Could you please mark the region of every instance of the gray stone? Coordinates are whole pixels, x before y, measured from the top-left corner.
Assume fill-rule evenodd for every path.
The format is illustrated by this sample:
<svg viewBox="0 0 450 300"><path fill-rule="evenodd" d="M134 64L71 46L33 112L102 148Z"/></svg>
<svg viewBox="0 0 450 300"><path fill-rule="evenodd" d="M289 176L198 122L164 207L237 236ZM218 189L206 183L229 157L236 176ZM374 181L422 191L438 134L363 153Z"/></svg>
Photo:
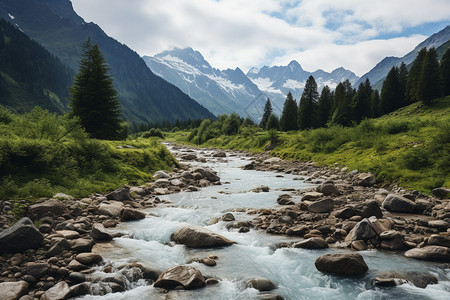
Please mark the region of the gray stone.
<svg viewBox="0 0 450 300"><path fill-rule="evenodd" d="M321 197L323 196L323 194L318 192L308 192L304 194L303 195L301 200L303 201L316 200Z"/></svg>
<svg viewBox="0 0 450 300"><path fill-rule="evenodd" d="M293 198L289 195L287 194L283 194L278 197L277 202L280 205L292 205L296 204L290 199Z"/></svg>
<svg viewBox="0 0 450 300"><path fill-rule="evenodd" d="M415 286L421 288L425 288L430 284L437 284L438 280L434 275L422 272L407 272L405 275L406 279L410 282Z"/></svg>
<svg viewBox="0 0 450 300"><path fill-rule="evenodd" d="M47 263L35 263L31 262L27 264L23 273L27 275L31 275L32 276L36 279L38 280L42 277L47 274L50 269L50 265Z"/></svg>
<svg viewBox="0 0 450 300"><path fill-rule="evenodd" d="M26 217L21 219L12 226L4 231L0 232L0 253L13 253L20 252L24 251L28 249L34 249L39 247L43 239L42 233L34 226L32 222L29 218Z"/></svg>
<svg viewBox="0 0 450 300"><path fill-rule="evenodd" d="M113 236L107 232L107 231L104 226L100 223L94 223L91 230L90 234L95 240L104 241L109 241L113 239Z"/></svg>
<svg viewBox="0 0 450 300"><path fill-rule="evenodd" d="M5 300L16 300L18 299L28 291L28 283L24 281L19 281L15 282L1 282L0 285L0 299Z"/></svg>
<svg viewBox="0 0 450 300"><path fill-rule="evenodd" d="M89 284L85 282L70 287L70 296L72 297L76 297L85 295L89 293L90 289Z"/></svg>
<svg viewBox="0 0 450 300"><path fill-rule="evenodd" d="M90 252L85 252L87 253L82 253L78 254L75 258L78 262L85 265L89 265L96 264L102 262L102 257L98 254Z"/></svg>
<svg viewBox="0 0 450 300"><path fill-rule="evenodd" d="M293 245L294 248L316 249L319 249L328 248L328 243L323 239L319 237L312 237L305 240L298 242L294 244Z"/></svg>
<svg viewBox="0 0 450 300"><path fill-rule="evenodd" d="M450 188L436 188L432 190L433 195L439 198L444 199L449 197L450 195Z"/></svg>
<svg viewBox="0 0 450 300"><path fill-rule="evenodd" d="M370 173L358 173L353 179L353 184L355 185L368 187L373 186L376 182L376 176Z"/></svg>
<svg viewBox="0 0 450 300"><path fill-rule="evenodd" d="M49 289L42 295L40 299L43 300L63 300L68 298L70 293L70 289L68 285L65 281L61 281Z"/></svg>
<svg viewBox="0 0 450 300"><path fill-rule="evenodd" d="M336 275L347 276L355 276L362 275L368 271L368 267L363 258L360 254L356 253L352 253L350 254L328 254L318 257L315 262L315 266L319 271Z"/></svg>
<svg viewBox="0 0 450 300"><path fill-rule="evenodd" d="M356 214L361 216L364 218L368 218L372 216L374 216L378 218L382 218L383 215L378 202L374 200L369 200L360 205L355 206L353 210L356 210Z"/></svg>
<svg viewBox="0 0 450 300"><path fill-rule="evenodd" d="M165 171L162 170L158 170L160 171L155 172L153 176L154 178L161 179L159 178L165 179L170 178L170 174L169 176Z"/></svg>
<svg viewBox="0 0 450 300"><path fill-rule="evenodd" d="M269 291L273 290L277 288L275 284L271 281L267 279L259 277L247 281L247 287L253 288L258 290L259 291Z"/></svg>
<svg viewBox="0 0 450 300"><path fill-rule="evenodd" d="M346 242L350 241L363 240L367 240L372 238L376 236L377 234L370 221L366 218L356 224L353 228L349 233L345 239Z"/></svg>
<svg viewBox="0 0 450 300"><path fill-rule="evenodd" d="M414 248L407 251L404 254L405 257L417 259L430 261L449 262L450 260L450 248L441 246L426 246L422 248Z"/></svg>
<svg viewBox="0 0 450 300"><path fill-rule="evenodd" d="M193 267L189 266L176 266L170 268L162 273L159 277L154 284L154 287L159 288L174 289L180 286L187 290L200 288L206 286L205 280L203 276L200 271Z"/></svg>
<svg viewBox="0 0 450 300"><path fill-rule="evenodd" d="M70 210L60 201L55 199L51 199L41 203L34 204L28 207L28 215L31 219L36 220L40 219L44 217L50 217L56 219L56 218L65 214L70 214Z"/></svg>
<svg viewBox="0 0 450 300"><path fill-rule="evenodd" d="M385 199L382 204L382 207L391 212L410 213L415 212L417 209L417 204L414 202L404 197L398 195L390 194L385 198Z"/></svg>
<svg viewBox="0 0 450 300"><path fill-rule="evenodd" d="M99 206L98 210L98 214L105 215L115 218L120 216L122 212L123 208L123 203L118 201L103 201Z"/></svg>
<svg viewBox="0 0 450 300"><path fill-rule="evenodd" d="M427 243L429 245L433 245L446 247L450 247L450 238L448 237L447 236L434 234L429 237Z"/></svg>
<svg viewBox="0 0 450 300"><path fill-rule="evenodd" d="M130 193L130 188L128 187L124 187L110 193L106 195L106 198L109 200L123 201L132 200Z"/></svg>
<svg viewBox="0 0 450 300"><path fill-rule="evenodd" d="M231 213L227 213L222 216L222 220L226 222L235 221L235 218L233 214Z"/></svg>
<svg viewBox="0 0 450 300"><path fill-rule="evenodd" d="M85 275L79 272L73 272L69 274L69 280L73 283L81 283L86 281L86 279Z"/></svg>
<svg viewBox="0 0 450 300"><path fill-rule="evenodd" d="M450 226L449 226L450 224L447 222L443 220L431 220L429 221L428 222L428 226L434 228L445 230L447 230Z"/></svg>
<svg viewBox="0 0 450 300"><path fill-rule="evenodd" d="M71 242L71 250L75 251L76 252L90 252L95 244L94 240L89 238L78 238L80 239L76 239Z"/></svg>
<svg viewBox="0 0 450 300"><path fill-rule="evenodd" d="M209 181L212 182L216 182L220 181L220 176L219 178L216 174L209 170L202 168L196 168L194 171L194 173L199 173L205 178Z"/></svg>
<svg viewBox="0 0 450 300"><path fill-rule="evenodd" d="M219 152L215 152L212 156L213 157L219 158L223 158L226 157L226 153L223 151L217 151Z"/></svg>
<svg viewBox="0 0 450 300"><path fill-rule="evenodd" d="M69 200L74 200L76 199L72 196L68 195L64 193L56 193L52 198L56 199Z"/></svg>
<svg viewBox="0 0 450 300"><path fill-rule="evenodd" d="M207 229L200 227L191 225L187 225L180 228L171 235L171 240L177 243L186 245L186 246L194 248L213 247L228 246L233 244L234 242L222 236Z"/></svg>
<svg viewBox="0 0 450 300"><path fill-rule="evenodd" d="M341 194L339 190L337 188L332 182L328 181L323 183L319 186L317 187L316 191L321 193L325 196L329 196L331 195L338 196Z"/></svg>
<svg viewBox="0 0 450 300"><path fill-rule="evenodd" d="M323 199L325 200L320 200L309 205L308 207L308 211L315 213L326 213L332 211L334 207L334 201L331 199Z"/></svg>
<svg viewBox="0 0 450 300"><path fill-rule="evenodd" d="M122 213L122 221L133 221L143 219L145 218L145 213L142 212L138 210L130 208L124 208L123 212Z"/></svg>

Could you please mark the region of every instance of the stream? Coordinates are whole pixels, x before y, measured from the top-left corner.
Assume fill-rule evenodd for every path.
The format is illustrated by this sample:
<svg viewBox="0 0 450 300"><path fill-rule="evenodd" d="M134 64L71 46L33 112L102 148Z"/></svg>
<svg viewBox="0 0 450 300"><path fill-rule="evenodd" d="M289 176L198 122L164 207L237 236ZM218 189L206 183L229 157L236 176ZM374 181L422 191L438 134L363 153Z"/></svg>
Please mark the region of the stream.
<svg viewBox="0 0 450 300"><path fill-rule="evenodd" d="M260 230L251 229L248 233L239 233L237 229L226 229L228 222L220 221L212 225L211 221L222 216L228 212L232 212L237 221L249 221L258 215L244 213L245 209L272 208L282 208L275 200L286 189L302 189L314 187L313 184L299 180L294 175L257 171L240 169L250 162L250 158L235 156L229 153L227 158L212 158L210 150L198 150L196 154L207 159L207 163L189 162L193 166L209 167L217 172L222 184L206 187L197 192L183 192L159 197L173 202L169 204L160 204L155 208L145 210L147 217L140 221L120 223L113 231L125 233L122 237L116 238L110 243L95 250L114 265L120 265L135 261L154 269L163 271L172 266L187 264L194 258L202 258L212 254L218 255L217 266L210 267L195 261L189 264L201 271L204 276L218 278L219 284L192 291L172 291L165 294L142 280L132 284L126 292L109 294L102 296L85 296L79 299L134 299L259 299L263 295L255 289L246 287L245 281L257 277L267 278L279 287L270 293L279 295L286 299L450 299L450 269L444 269L437 264L404 258L401 254L396 254L385 251L369 250L360 252L369 267L369 271L362 277L354 278L344 278L323 274L316 269L314 263L317 257L329 253L347 252L351 250L330 248L322 250L312 250L276 247L277 243L297 241L302 238L272 235ZM185 224L199 225L218 233L238 243L229 247L209 249L191 249L170 242L170 236L176 229ZM440 283L428 285L424 290L409 284L405 284L392 288L374 288L371 284L374 277L383 271L407 272L411 271L426 272L437 277ZM250 190L262 185L269 186L271 191L258 193Z"/></svg>

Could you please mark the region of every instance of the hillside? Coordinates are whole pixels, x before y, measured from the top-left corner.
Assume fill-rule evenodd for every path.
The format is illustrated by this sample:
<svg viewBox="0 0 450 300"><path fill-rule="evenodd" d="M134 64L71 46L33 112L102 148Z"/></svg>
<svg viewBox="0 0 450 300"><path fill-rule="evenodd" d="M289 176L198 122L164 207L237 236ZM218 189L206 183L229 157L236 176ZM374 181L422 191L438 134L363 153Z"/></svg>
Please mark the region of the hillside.
<svg viewBox="0 0 450 300"><path fill-rule="evenodd" d="M45 109L55 112L61 113L66 111L69 94L68 87L72 85L73 71L62 63L41 46L16 28L4 20L0 18L0 104L16 112L22 113L31 110L33 107L38 105Z"/></svg>
<svg viewBox="0 0 450 300"><path fill-rule="evenodd" d="M182 120L214 117L211 113L177 88L154 74L149 70L139 55L126 46L106 35L99 26L93 23L85 23L83 19L75 13L69 0L5 0L0 2L0 16L6 19L20 28L23 32L42 45L54 55L73 70L77 70L81 51L81 44L90 37L93 43L98 43L101 50L110 67L122 106L123 115L128 119L137 123L143 123L167 120L174 121L178 119Z"/></svg>

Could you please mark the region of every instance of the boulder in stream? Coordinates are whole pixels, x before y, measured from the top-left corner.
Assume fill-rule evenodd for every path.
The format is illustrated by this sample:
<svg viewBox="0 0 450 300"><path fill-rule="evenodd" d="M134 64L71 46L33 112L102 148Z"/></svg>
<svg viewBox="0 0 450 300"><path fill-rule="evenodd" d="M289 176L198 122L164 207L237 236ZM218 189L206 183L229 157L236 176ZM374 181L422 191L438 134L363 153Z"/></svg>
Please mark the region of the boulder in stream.
<svg viewBox="0 0 450 300"><path fill-rule="evenodd" d="M321 272L344 276L357 276L362 275L368 271L368 267L363 258L360 254L356 253L347 253L345 254L328 254L321 256L316 259L315 264L316 268Z"/></svg>
<svg viewBox="0 0 450 300"><path fill-rule="evenodd" d="M188 225L180 228L171 235L171 240L177 243L186 245L186 246L194 248L200 248L213 247L228 246L236 243L214 232L204 228L198 226Z"/></svg>
<svg viewBox="0 0 450 300"><path fill-rule="evenodd" d="M201 288L206 286L205 280L201 272L197 269L191 266L176 266L170 268L162 273L159 277L154 284L154 287L159 288L174 289L180 286L187 290Z"/></svg>
<svg viewBox="0 0 450 300"><path fill-rule="evenodd" d="M450 262L450 248L441 246L426 246L422 248L414 248L407 251L404 254L405 257L418 259L422 260L433 261L446 262Z"/></svg>
<svg viewBox="0 0 450 300"><path fill-rule="evenodd" d="M265 278L258 277L247 281L247 287L250 287L258 290L259 291L269 291L273 290L277 288L275 284L271 281Z"/></svg>

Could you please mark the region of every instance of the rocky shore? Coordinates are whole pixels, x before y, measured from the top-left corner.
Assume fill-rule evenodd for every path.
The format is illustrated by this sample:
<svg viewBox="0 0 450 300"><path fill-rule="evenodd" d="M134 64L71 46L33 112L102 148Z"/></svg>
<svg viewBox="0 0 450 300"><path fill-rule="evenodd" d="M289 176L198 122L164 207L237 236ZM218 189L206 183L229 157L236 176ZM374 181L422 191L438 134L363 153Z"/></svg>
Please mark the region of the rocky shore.
<svg viewBox="0 0 450 300"><path fill-rule="evenodd" d="M163 195L184 191L197 191L203 187L220 183L220 179L215 172L205 168L185 166L172 172L159 171L154 174L155 181L139 187L124 187L105 195L98 194L82 199L76 199L68 195L58 194L50 199L44 199L26 209L26 217L13 224L10 212L12 203L3 200L0 210L0 226L4 229L0 234L0 299L65 299L91 293L102 294L127 290L135 283L142 280L164 290L176 288L191 289L217 283L216 278L206 278L194 268L189 266L175 266L162 273L158 270L151 270L138 263L130 263L116 268L92 250L95 244L107 242L116 237L107 230L120 223L146 218L141 209L151 208L166 201L158 198ZM378 249L388 251L401 251L406 257L443 263L450 262L450 203L448 189L437 189L432 197L393 186L379 186L372 174L348 170L344 167L337 166L333 169L319 167L312 163L286 161L263 154L251 156L251 162L242 168L249 170L269 171L297 176L297 180L304 180L316 184L317 188L307 190L287 189L274 202L280 207L267 209L249 209L245 212L254 217L252 221L237 221L232 212L225 214L221 220L228 222L227 228L245 233L251 230L260 230L272 234L298 237L297 242L281 244L277 247L291 247L317 249L329 247L348 248L358 251L369 249ZM316 262L317 269L326 273L348 276L365 273L368 269L361 256L356 252L345 256L320 256ZM192 247L231 246L234 242L202 228L191 226L175 231L171 240ZM374 284L378 286L394 286L408 281L421 288L438 280L425 274L406 274L388 273L375 278ZM183 161L206 161L206 157L191 150L175 148ZM276 287L263 278L250 279L248 285L265 292ZM241 152L225 152L217 150L212 153L211 158L226 161L228 155L238 156L250 156ZM216 258L212 255L199 261L214 267ZM263 193L269 191L271 187L261 186L252 191ZM262 294L263 299L281 299L278 295ZM338 273L343 269L348 270L349 274ZM358 267L348 269L349 265Z"/></svg>

